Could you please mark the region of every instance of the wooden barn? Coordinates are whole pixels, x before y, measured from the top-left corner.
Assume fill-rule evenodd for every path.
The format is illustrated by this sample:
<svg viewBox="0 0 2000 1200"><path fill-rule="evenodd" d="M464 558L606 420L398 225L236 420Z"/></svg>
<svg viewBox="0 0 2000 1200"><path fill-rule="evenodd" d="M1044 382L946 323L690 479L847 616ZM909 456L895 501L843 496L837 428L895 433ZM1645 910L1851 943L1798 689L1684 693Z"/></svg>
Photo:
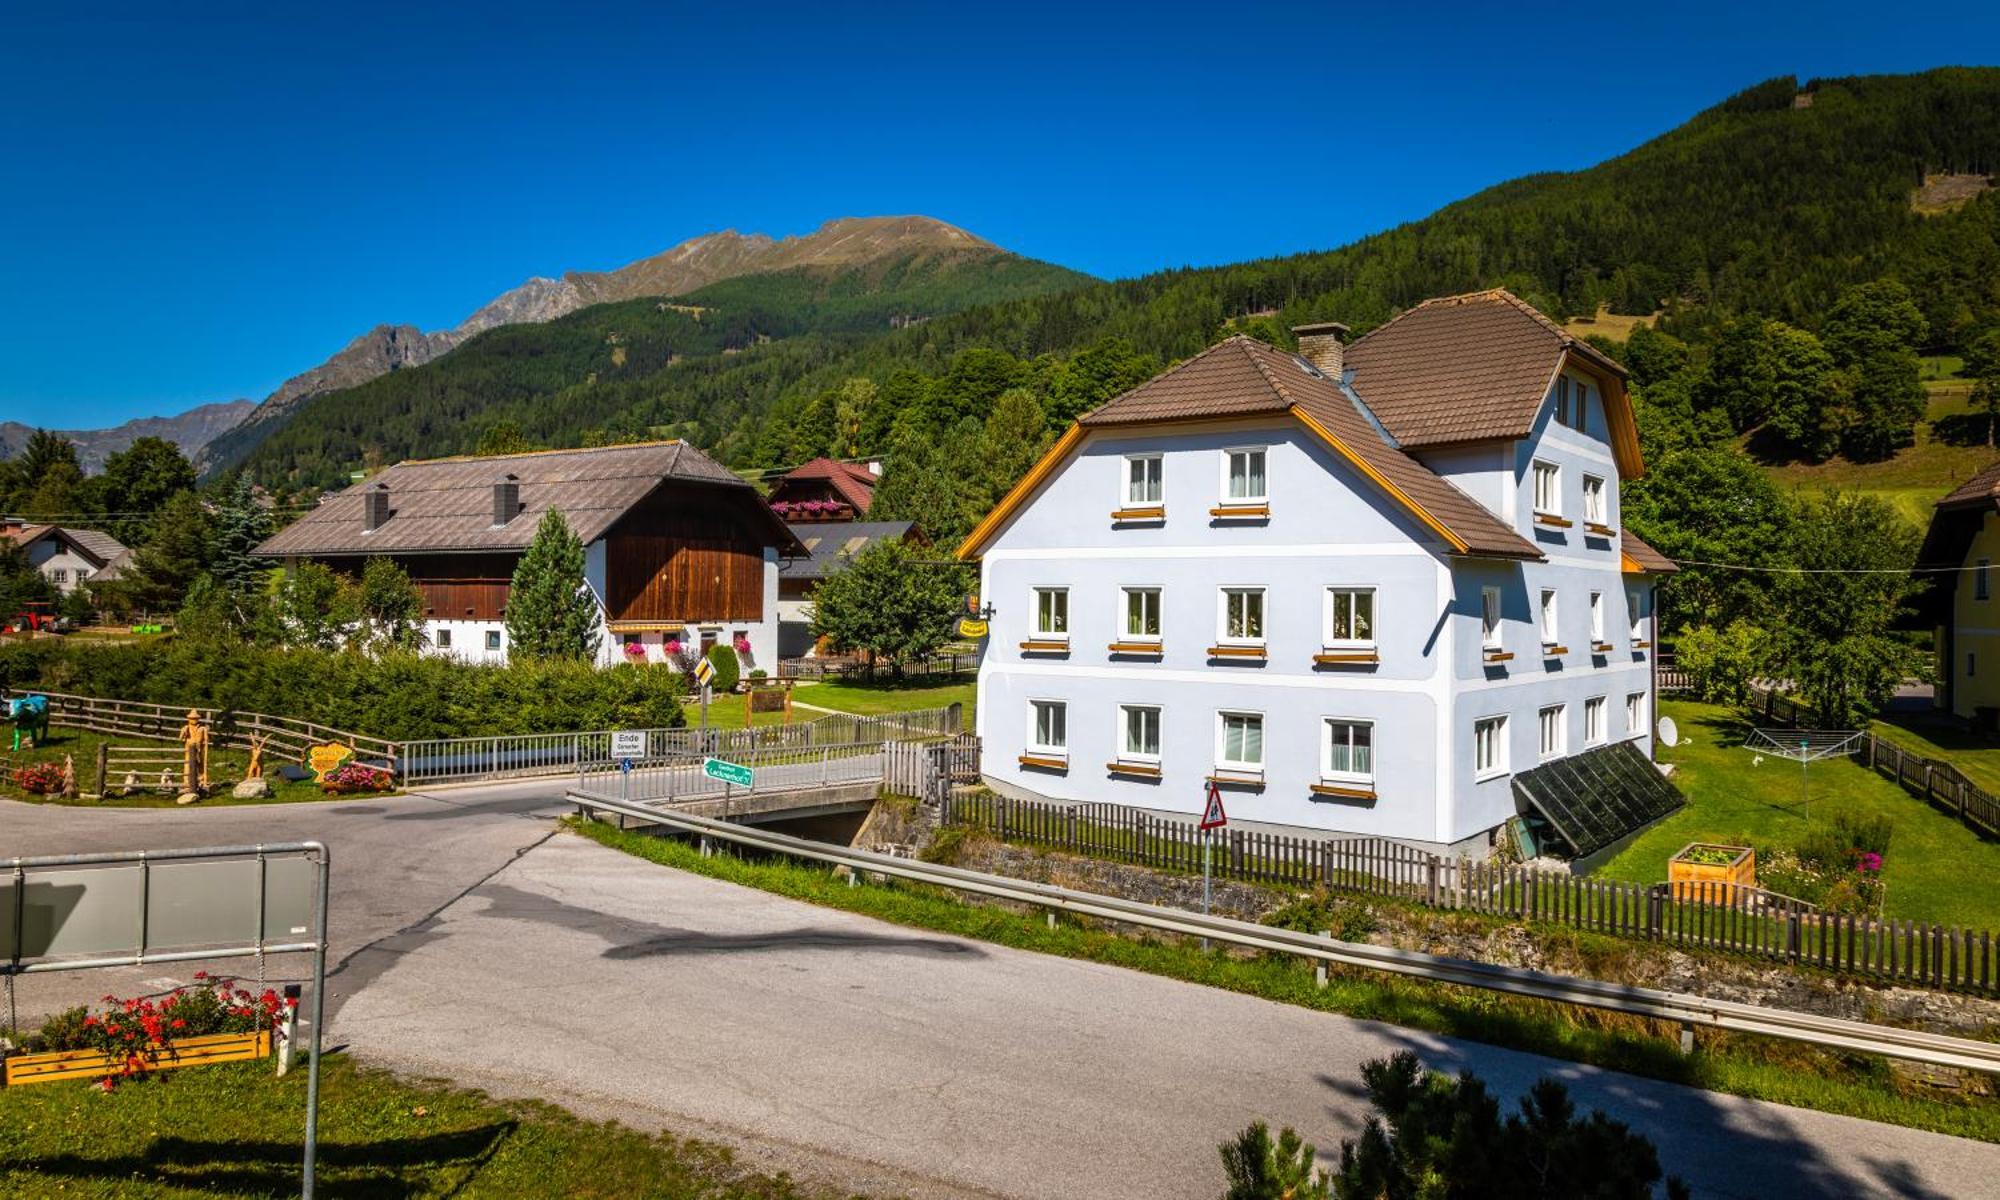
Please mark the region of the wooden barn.
<svg viewBox="0 0 2000 1200"><path fill-rule="evenodd" d="M316 510L266 541L259 552L289 562L314 560L356 576L367 558L383 556L400 563L423 592L430 650L474 662L506 661L506 610L513 571L546 511L560 510L586 547L586 579L605 616L600 662L663 661L666 642L677 639L705 647L721 640L748 647L745 665L775 671L778 654L778 580L782 561L806 555L797 538L750 484L689 444L673 441L596 448L404 462L327 499Z"/></svg>

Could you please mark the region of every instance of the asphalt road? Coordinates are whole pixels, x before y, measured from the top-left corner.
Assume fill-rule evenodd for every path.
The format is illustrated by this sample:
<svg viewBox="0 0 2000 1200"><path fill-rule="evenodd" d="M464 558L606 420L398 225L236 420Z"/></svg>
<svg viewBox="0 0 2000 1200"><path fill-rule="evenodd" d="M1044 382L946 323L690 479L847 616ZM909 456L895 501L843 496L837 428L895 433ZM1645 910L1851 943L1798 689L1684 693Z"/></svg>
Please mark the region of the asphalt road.
<svg viewBox="0 0 2000 1200"><path fill-rule="evenodd" d="M858 1188L924 1196L1213 1197L1222 1187L1214 1146L1256 1117L1296 1126L1329 1152L1360 1127L1359 1064L1407 1046L1439 1069L1472 1068L1509 1097L1544 1072L1568 1079L1580 1103L1606 1108L1659 1142L1668 1165L1708 1197L1989 1195L2000 1152L1989 1145L1717 1095L1262 1001L1155 977L904 929L669 870L551 831L560 806L544 784L357 803L183 812L80 811L0 805L0 855L306 837L327 839L335 852L333 1038L374 1062L565 1103L585 1114L724 1138L762 1161ZM121 990L96 973L80 994Z"/></svg>

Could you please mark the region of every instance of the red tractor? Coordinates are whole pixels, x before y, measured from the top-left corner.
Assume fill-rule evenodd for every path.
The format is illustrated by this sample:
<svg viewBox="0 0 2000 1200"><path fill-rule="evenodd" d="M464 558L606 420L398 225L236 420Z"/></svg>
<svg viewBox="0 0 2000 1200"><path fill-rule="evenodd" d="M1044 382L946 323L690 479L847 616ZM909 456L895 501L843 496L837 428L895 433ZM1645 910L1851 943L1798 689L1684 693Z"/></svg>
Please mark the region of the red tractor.
<svg viewBox="0 0 2000 1200"><path fill-rule="evenodd" d="M51 603L42 601L28 601L22 603L21 610L7 618L0 631L15 633L54 632L57 626L57 619Z"/></svg>

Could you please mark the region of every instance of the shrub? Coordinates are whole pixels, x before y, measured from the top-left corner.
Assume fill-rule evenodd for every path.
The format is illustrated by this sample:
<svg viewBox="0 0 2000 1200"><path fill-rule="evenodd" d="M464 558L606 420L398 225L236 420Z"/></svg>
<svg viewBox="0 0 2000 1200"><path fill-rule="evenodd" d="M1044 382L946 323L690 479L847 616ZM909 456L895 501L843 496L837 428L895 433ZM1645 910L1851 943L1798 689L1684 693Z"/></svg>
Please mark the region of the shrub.
<svg viewBox="0 0 2000 1200"><path fill-rule="evenodd" d="M1749 700L1751 683L1761 669L1765 655L1766 635L1747 622L1739 620L1720 631L1705 625L1681 632L1675 646L1676 664L1687 675L1690 687L1700 700L1712 703L1741 704Z"/></svg>
<svg viewBox="0 0 2000 1200"><path fill-rule="evenodd" d="M1337 940L1353 942L1363 941L1381 927L1374 911L1364 902L1355 899L1337 898L1321 890L1307 897L1295 900L1266 915L1261 922L1266 925L1311 934L1330 931Z"/></svg>
<svg viewBox="0 0 2000 1200"><path fill-rule="evenodd" d="M347 763L327 773L321 778L321 790L330 794L343 794L386 791L394 786L393 777L388 771L359 763Z"/></svg>
<svg viewBox="0 0 2000 1200"><path fill-rule="evenodd" d="M221 728L228 729L228 711L262 712L311 720L330 727L394 740L680 725L683 681L673 674L626 663L606 669L569 661L515 662L504 667L482 666L407 652L363 653L306 649L278 649L214 640L175 640L124 644L35 641L0 648L0 686L72 692L101 697L225 710Z"/></svg>
<svg viewBox="0 0 2000 1200"><path fill-rule="evenodd" d="M1424 1070L1414 1052L1366 1063L1361 1071L1368 1097L1380 1115L1371 1115L1360 1138L1343 1142L1338 1170L1314 1172L1314 1149L1287 1128L1274 1143L1262 1121L1219 1148L1230 1183L1224 1200L1375 1200L1379 1197L1478 1196L1498 1200L1577 1196L1605 1200L1650 1200L1663 1173L1653 1143L1599 1111L1579 1118L1563 1084L1551 1078L1540 1079L1519 1102L1519 1112L1502 1120L1500 1103L1470 1071L1453 1078ZM1689 1194L1679 1179L1667 1179L1666 1196L1682 1199Z"/></svg>
<svg viewBox="0 0 2000 1200"><path fill-rule="evenodd" d="M716 672L712 687L716 693L727 693L734 690L739 680L740 665L737 653L731 646L719 642L708 650L706 657Z"/></svg>

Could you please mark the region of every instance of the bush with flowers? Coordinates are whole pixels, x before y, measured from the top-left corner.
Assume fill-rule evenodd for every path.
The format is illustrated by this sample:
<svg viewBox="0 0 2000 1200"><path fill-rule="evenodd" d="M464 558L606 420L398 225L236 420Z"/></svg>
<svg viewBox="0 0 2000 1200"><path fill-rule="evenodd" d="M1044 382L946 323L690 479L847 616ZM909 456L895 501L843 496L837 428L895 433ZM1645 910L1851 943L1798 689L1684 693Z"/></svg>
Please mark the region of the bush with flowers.
<svg viewBox="0 0 2000 1200"><path fill-rule="evenodd" d="M60 791L63 785L63 769L60 764L52 762L41 762L27 765L14 771L11 776L14 784L25 792L37 795L47 795Z"/></svg>
<svg viewBox="0 0 2000 1200"><path fill-rule="evenodd" d="M118 1073L101 1081L107 1087L117 1078L141 1075L160 1059L170 1057L177 1040L221 1034L254 1033L272 1029L295 1002L266 987L257 994L239 986L236 979L196 972L195 983L158 998L104 996L101 1010L80 1006L52 1016L42 1027L37 1042L42 1051L96 1051L120 1063Z"/></svg>
<svg viewBox="0 0 2000 1200"><path fill-rule="evenodd" d="M1885 895L1883 868L1893 826L1888 818L1837 814L1832 821L1812 827L1793 849L1759 850L1759 883L1766 889L1813 903L1828 913L1878 915Z"/></svg>
<svg viewBox="0 0 2000 1200"><path fill-rule="evenodd" d="M331 794L348 794L391 790L393 786L393 776L388 770L358 763L347 763L325 774L320 781L321 791Z"/></svg>
<svg viewBox="0 0 2000 1200"><path fill-rule="evenodd" d="M635 663L644 663L647 658L647 650L643 642L633 641L624 644L622 652L627 661Z"/></svg>

